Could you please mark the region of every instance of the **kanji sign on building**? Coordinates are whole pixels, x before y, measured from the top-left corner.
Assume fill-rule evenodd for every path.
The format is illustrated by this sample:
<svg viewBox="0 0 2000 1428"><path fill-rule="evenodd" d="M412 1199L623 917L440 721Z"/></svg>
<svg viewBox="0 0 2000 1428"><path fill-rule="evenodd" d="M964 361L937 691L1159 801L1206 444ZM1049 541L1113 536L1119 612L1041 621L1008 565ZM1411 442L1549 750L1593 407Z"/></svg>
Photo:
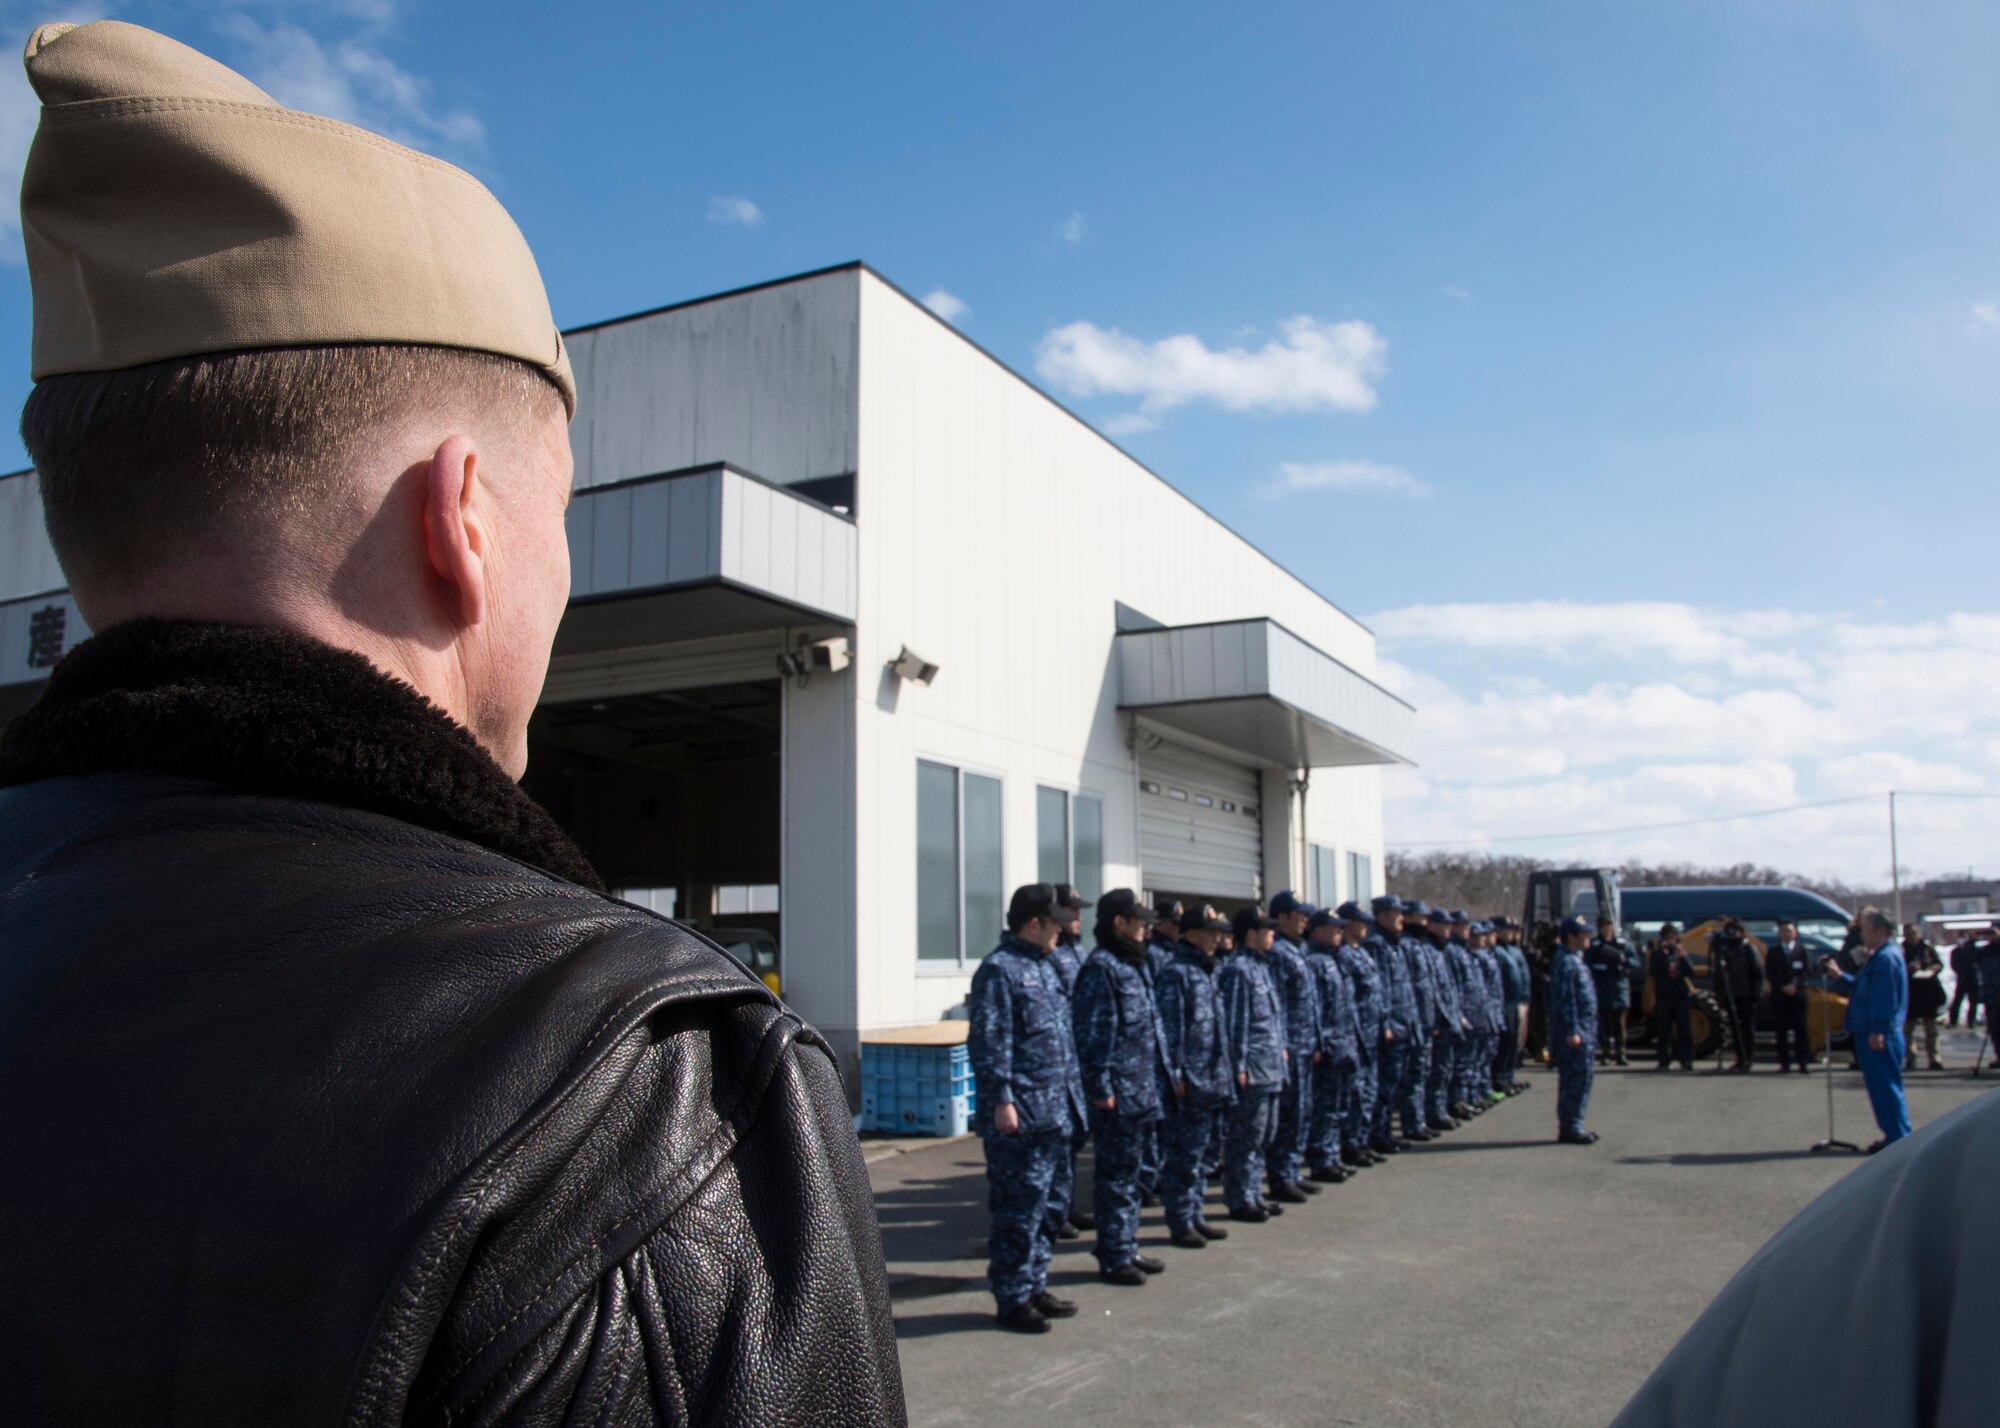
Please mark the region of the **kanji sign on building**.
<svg viewBox="0 0 2000 1428"><path fill-rule="evenodd" d="M27 662L30 669L46 669L54 667L62 658L65 645L67 608L61 604L50 604L33 612L29 624L29 646Z"/></svg>

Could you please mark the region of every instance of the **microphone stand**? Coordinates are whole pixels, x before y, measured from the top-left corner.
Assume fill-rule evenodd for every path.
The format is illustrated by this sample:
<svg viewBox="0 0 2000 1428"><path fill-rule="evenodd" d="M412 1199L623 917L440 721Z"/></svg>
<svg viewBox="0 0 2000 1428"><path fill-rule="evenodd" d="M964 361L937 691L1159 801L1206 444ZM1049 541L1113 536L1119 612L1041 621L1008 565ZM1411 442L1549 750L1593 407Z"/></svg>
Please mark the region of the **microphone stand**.
<svg viewBox="0 0 2000 1428"><path fill-rule="evenodd" d="M1823 970L1818 982L1821 992L1822 1048L1827 1105L1828 1137L1812 1145L1809 1150L1814 1153L1840 1150L1860 1154L1860 1146L1835 1137L1835 1120L1832 1051L1830 1028L1830 1003L1829 980Z"/></svg>

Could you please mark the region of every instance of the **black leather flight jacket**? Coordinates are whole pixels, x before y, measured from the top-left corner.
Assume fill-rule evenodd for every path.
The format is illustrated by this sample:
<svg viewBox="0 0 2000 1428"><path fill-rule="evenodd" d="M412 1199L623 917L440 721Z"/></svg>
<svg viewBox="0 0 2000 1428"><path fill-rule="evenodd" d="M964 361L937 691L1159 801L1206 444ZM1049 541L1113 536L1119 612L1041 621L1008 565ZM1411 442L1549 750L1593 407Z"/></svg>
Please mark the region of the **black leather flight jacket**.
<svg viewBox="0 0 2000 1428"><path fill-rule="evenodd" d="M901 1424L902 1392L874 1208L836 1067L823 1042L734 961L695 934L533 864L589 868L438 712L349 656L263 633L167 625L88 641L0 748L0 928L0 1116L8 1146L0 1187L0 1417L25 1424Z"/></svg>

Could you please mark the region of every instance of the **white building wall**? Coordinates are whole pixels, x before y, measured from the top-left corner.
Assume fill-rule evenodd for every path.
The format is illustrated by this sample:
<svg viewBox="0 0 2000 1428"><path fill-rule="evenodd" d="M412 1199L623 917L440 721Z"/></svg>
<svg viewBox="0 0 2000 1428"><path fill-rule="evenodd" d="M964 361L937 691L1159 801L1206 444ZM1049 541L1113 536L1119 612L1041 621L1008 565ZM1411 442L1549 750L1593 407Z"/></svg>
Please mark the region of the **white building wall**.
<svg viewBox="0 0 2000 1428"><path fill-rule="evenodd" d="M780 485L856 470L855 400L859 270L853 267L575 331L566 338L578 388L578 412L570 430L577 488L724 461Z"/></svg>
<svg viewBox="0 0 2000 1428"><path fill-rule="evenodd" d="M1032 881L1035 869L1035 787L1041 782L1105 796L1106 886L1137 885L1136 780L1112 662L1118 600L1168 625L1269 616L1364 675L1375 672L1374 640L1363 627L887 282L860 274L860 408L857 499L861 543L856 672L857 941L860 947L859 1022L864 1029L933 1019L964 997L970 976L919 972L915 951L915 765L923 757L1003 776L1005 885ZM1380 864L1379 800L1370 803L1373 773L1315 773L1307 817L1319 840L1365 850ZM942 667L930 688L885 686L878 674L905 642ZM1228 576L1194 580L1175 552L1192 550Z"/></svg>
<svg viewBox="0 0 2000 1428"><path fill-rule="evenodd" d="M46 535L38 483L31 470L0 477L0 602L65 588L67 583Z"/></svg>

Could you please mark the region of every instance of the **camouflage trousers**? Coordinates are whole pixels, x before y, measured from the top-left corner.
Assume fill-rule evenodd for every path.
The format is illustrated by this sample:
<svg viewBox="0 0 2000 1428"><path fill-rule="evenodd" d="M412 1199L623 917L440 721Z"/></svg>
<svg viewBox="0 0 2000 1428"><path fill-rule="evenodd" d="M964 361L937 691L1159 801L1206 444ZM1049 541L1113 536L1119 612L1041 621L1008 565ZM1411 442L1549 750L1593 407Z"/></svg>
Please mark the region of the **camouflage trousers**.
<svg viewBox="0 0 2000 1428"><path fill-rule="evenodd" d="M1375 1065L1376 1077L1374 1114L1370 1140L1378 1144L1388 1141L1393 1135L1393 1120L1403 1092L1405 1078L1408 1074L1413 1043L1400 1035L1396 1040L1384 1042L1378 1050Z"/></svg>
<svg viewBox="0 0 2000 1428"><path fill-rule="evenodd" d="M1582 1046L1574 1047L1559 1043L1554 1050L1554 1062L1558 1075L1558 1110L1559 1132L1566 1134L1582 1133L1594 1075L1594 1035L1585 1036Z"/></svg>
<svg viewBox="0 0 2000 1428"><path fill-rule="evenodd" d="M1362 1048L1353 1076L1352 1091L1345 1115L1342 1138L1345 1148L1358 1149L1366 1146L1373 1140L1377 1092L1377 1054L1374 1048Z"/></svg>
<svg viewBox="0 0 2000 1428"><path fill-rule="evenodd" d="M1225 1201L1232 1210L1247 1208L1263 1203L1262 1184L1268 1151L1276 1129L1280 1088L1253 1086L1239 1089L1230 1107L1225 1135L1223 1170Z"/></svg>
<svg viewBox="0 0 2000 1428"><path fill-rule="evenodd" d="M1348 1131L1359 1068L1352 1064L1338 1064L1328 1061L1314 1067L1312 1111L1307 1156L1313 1169L1325 1169L1340 1163Z"/></svg>
<svg viewBox="0 0 2000 1428"><path fill-rule="evenodd" d="M1457 1098L1460 1063L1466 1038L1465 1031L1440 1030L1434 1031L1431 1042L1431 1060L1427 1072L1423 1102L1427 1120L1442 1120L1448 1117L1450 1103Z"/></svg>
<svg viewBox="0 0 2000 1428"><path fill-rule="evenodd" d="M1461 1097L1467 1101L1476 1102L1487 1100L1494 1089L1492 1070L1498 1033L1485 1029L1476 1029L1467 1035L1460 1071Z"/></svg>
<svg viewBox="0 0 2000 1428"><path fill-rule="evenodd" d="M1158 1125L1164 1152L1160 1191L1168 1227L1177 1232L1191 1228L1201 1218L1207 1180L1211 1140L1225 1121L1229 1102L1186 1100L1170 1096L1166 1102L1166 1119Z"/></svg>
<svg viewBox="0 0 2000 1428"><path fill-rule="evenodd" d="M1406 1134L1423 1129L1426 1118L1424 1101L1433 1049L1430 1039L1424 1036L1414 1036L1406 1045L1395 1098L1395 1106Z"/></svg>
<svg viewBox="0 0 2000 1428"><path fill-rule="evenodd" d="M1046 1212L1051 1233L1056 1235L1070 1219L1075 1202L1076 1163L1083 1144L1082 1131L1067 1140L1068 1154L1059 1165L1050 1188Z"/></svg>
<svg viewBox="0 0 2000 1428"><path fill-rule="evenodd" d="M1317 1069L1309 1054L1301 1055L1295 1049L1289 1062L1287 1082L1280 1088L1272 1139L1266 1157L1266 1171L1271 1184L1291 1184L1299 1179L1313 1114L1313 1083Z"/></svg>
<svg viewBox="0 0 2000 1428"><path fill-rule="evenodd" d="M1128 1263L1137 1255L1141 1192L1139 1184L1147 1132L1157 1130L1158 1120L1140 1121L1092 1106L1090 1118L1094 1149L1093 1209L1096 1222L1095 1255L1103 1269L1112 1269Z"/></svg>
<svg viewBox="0 0 2000 1428"><path fill-rule="evenodd" d="M1145 1123L1141 1149L1141 1160L1138 1183L1142 1197L1157 1194L1161 1187L1164 1158L1164 1145L1161 1120L1156 1120ZM1163 1102L1171 1097L1171 1089L1163 1091Z"/></svg>
<svg viewBox="0 0 2000 1428"><path fill-rule="evenodd" d="M1047 1216L1050 1196L1059 1166L1071 1165L1072 1143L1068 1136L1046 1131L1011 1135L991 1134L983 1137L992 1221L989 1239L989 1281L1000 1310L1005 1313L1045 1289L1054 1238Z"/></svg>

